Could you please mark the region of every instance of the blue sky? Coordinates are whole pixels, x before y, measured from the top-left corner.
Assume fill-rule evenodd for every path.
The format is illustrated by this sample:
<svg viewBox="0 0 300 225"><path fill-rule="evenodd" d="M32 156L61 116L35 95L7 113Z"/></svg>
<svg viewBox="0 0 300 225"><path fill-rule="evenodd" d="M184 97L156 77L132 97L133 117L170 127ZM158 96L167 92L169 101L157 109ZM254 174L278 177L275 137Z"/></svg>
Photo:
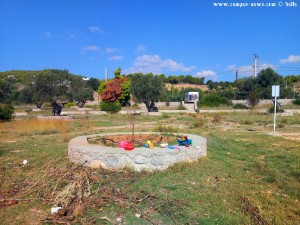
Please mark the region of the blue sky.
<svg viewBox="0 0 300 225"><path fill-rule="evenodd" d="M238 69L241 77L253 75L253 53L258 54L258 70L271 66L281 75L300 74L300 2L294 1L291 7L287 7L286 2L274 1L276 7L251 7L250 3L269 3L271 0L241 1L228 0L222 1L208 0L204 1L196 0L0 0L0 71L15 70L37 70L49 68L66 69L75 74L104 79L106 66L111 78L115 69L120 66L123 74L138 72L171 75L188 74L217 81L233 81L235 77L235 70ZM212 4L218 2L248 2L248 7L217 7Z"/></svg>

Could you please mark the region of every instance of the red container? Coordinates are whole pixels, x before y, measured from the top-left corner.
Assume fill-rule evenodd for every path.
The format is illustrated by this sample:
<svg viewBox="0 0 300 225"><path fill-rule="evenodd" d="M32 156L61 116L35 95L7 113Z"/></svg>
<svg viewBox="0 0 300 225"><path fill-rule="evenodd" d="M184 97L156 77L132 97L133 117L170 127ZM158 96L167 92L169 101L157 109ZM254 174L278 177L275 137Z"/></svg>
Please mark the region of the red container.
<svg viewBox="0 0 300 225"><path fill-rule="evenodd" d="M128 150L133 150L134 148L134 147L133 143L129 142L127 142L124 147L124 149L130 151Z"/></svg>

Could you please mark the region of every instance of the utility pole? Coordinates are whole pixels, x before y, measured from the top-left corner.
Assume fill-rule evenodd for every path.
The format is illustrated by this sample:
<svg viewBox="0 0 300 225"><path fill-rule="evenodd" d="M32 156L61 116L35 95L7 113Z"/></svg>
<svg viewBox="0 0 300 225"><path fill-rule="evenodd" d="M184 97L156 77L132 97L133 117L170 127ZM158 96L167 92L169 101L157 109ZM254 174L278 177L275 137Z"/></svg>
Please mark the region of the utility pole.
<svg viewBox="0 0 300 225"><path fill-rule="evenodd" d="M256 54L253 54L254 56L254 78L256 78L256 68L257 58L260 57Z"/></svg>
<svg viewBox="0 0 300 225"><path fill-rule="evenodd" d="M236 82L238 79L238 70L236 70Z"/></svg>
<svg viewBox="0 0 300 225"><path fill-rule="evenodd" d="M105 68L105 72L106 82L108 81L108 72L107 68Z"/></svg>

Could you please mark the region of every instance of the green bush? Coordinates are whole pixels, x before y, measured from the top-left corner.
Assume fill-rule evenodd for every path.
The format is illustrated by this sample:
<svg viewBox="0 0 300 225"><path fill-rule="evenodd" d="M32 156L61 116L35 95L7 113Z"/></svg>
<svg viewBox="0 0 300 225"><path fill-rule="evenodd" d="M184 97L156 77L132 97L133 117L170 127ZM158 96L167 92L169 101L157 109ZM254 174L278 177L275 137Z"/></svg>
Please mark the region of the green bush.
<svg viewBox="0 0 300 225"><path fill-rule="evenodd" d="M67 102L69 103L65 104L65 108L66 107L70 108L72 106L76 106L76 103L74 102Z"/></svg>
<svg viewBox="0 0 300 225"><path fill-rule="evenodd" d="M0 104L0 120L8 121L11 120L13 112L13 106L5 104Z"/></svg>
<svg viewBox="0 0 300 225"><path fill-rule="evenodd" d="M300 96L296 98L294 102L293 100L293 104L300 105Z"/></svg>
<svg viewBox="0 0 300 225"><path fill-rule="evenodd" d="M191 127L196 128L200 128L204 126L205 124L205 120L204 119L200 119L198 120L193 122L193 126Z"/></svg>
<svg viewBox="0 0 300 225"><path fill-rule="evenodd" d="M52 107L50 102L46 102L42 105L45 105L42 107L47 108L52 108Z"/></svg>
<svg viewBox="0 0 300 225"><path fill-rule="evenodd" d="M248 118L246 118L243 123L244 124L246 125L253 124L253 121Z"/></svg>
<svg viewBox="0 0 300 225"><path fill-rule="evenodd" d="M104 111L109 113L114 114L120 111L121 109L121 105L118 101L112 102L107 102L104 101L100 102L101 111Z"/></svg>
<svg viewBox="0 0 300 225"><path fill-rule="evenodd" d="M162 118L165 119L170 118L170 115L166 113L162 113Z"/></svg>
<svg viewBox="0 0 300 225"><path fill-rule="evenodd" d="M246 105L239 103L232 106L234 107L232 108L237 109L248 109L248 107Z"/></svg>
<svg viewBox="0 0 300 225"><path fill-rule="evenodd" d="M177 110L187 110L185 106L181 105L179 106L178 106Z"/></svg>
<svg viewBox="0 0 300 225"><path fill-rule="evenodd" d="M229 100L225 97L223 97L215 93L205 95L199 102L200 107L201 106L216 107L220 106L221 105L230 105L230 104Z"/></svg>
<svg viewBox="0 0 300 225"><path fill-rule="evenodd" d="M170 133L178 133L179 131L178 127L173 126L175 125L169 126L167 126L160 124L153 129L155 133L156 132L158 132L165 133L163 132Z"/></svg>
<svg viewBox="0 0 300 225"><path fill-rule="evenodd" d="M274 112L274 106L271 106L268 111L268 112L273 114ZM277 106L276 111L276 113L282 113L285 111L283 109L279 109Z"/></svg>

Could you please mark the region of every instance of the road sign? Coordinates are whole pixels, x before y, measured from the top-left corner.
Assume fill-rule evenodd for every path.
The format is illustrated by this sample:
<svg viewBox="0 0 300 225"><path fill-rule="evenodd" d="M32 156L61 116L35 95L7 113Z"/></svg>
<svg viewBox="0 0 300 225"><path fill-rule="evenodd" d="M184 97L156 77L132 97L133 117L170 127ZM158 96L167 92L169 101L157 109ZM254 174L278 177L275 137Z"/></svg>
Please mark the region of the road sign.
<svg viewBox="0 0 300 225"><path fill-rule="evenodd" d="M272 97L275 97L274 104L274 120L273 131L273 135L275 135L276 121L276 112L277 108L276 110L277 102L277 97L279 97L280 90L279 86L280 87L279 85L272 85Z"/></svg>
<svg viewBox="0 0 300 225"><path fill-rule="evenodd" d="M280 86L278 85L272 85L272 97L279 97L280 91Z"/></svg>

